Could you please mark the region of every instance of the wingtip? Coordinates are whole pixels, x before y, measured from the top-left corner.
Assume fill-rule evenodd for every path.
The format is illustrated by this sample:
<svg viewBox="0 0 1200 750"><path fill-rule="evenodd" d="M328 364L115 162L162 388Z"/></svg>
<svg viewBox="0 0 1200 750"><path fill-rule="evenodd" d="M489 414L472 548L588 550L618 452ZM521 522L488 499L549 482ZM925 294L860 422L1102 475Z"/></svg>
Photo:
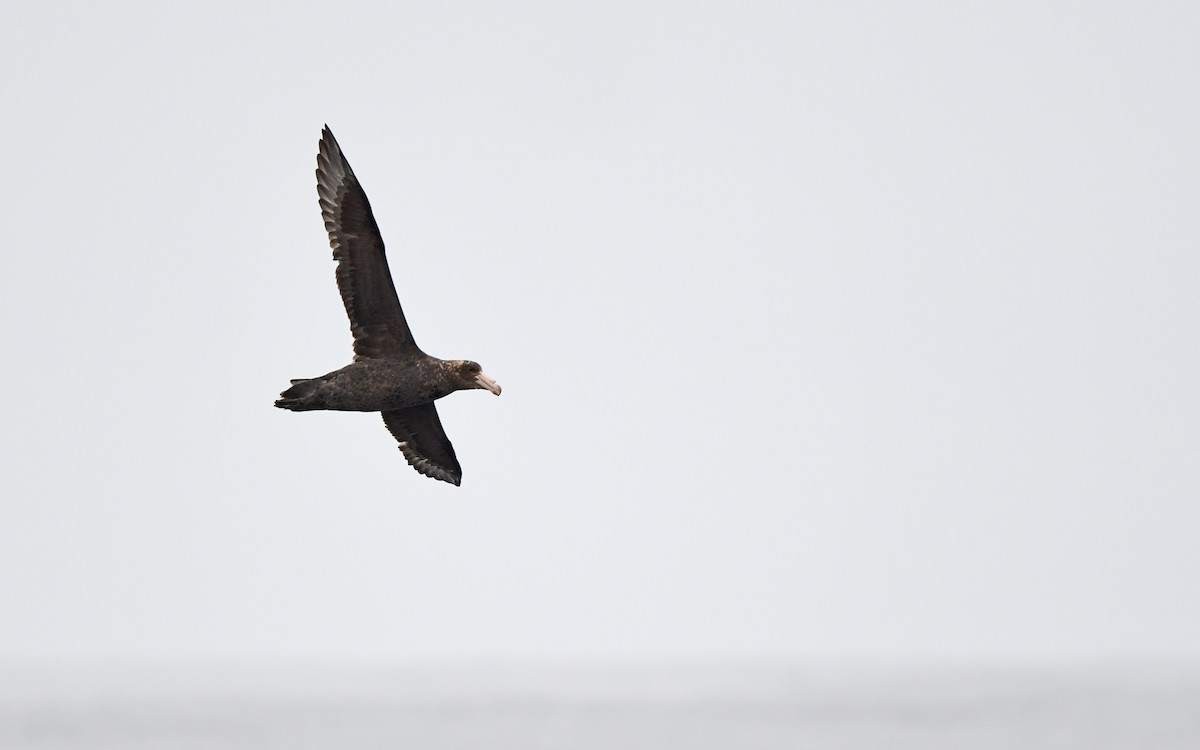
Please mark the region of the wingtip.
<svg viewBox="0 0 1200 750"><path fill-rule="evenodd" d="M327 147L337 147L337 141L328 125L324 125L321 132L320 144Z"/></svg>
<svg viewBox="0 0 1200 750"><path fill-rule="evenodd" d="M341 182L347 177L352 177L354 173L341 149L339 144L327 123L323 128L321 137L318 143L317 166L318 185L322 182L322 172L328 173L328 181L334 184Z"/></svg>
<svg viewBox="0 0 1200 750"><path fill-rule="evenodd" d="M453 484L455 486L461 486L462 475L461 471L457 472L446 469L430 461L411 447L408 442L399 442L398 448L405 458L409 465L419 473L429 478Z"/></svg>

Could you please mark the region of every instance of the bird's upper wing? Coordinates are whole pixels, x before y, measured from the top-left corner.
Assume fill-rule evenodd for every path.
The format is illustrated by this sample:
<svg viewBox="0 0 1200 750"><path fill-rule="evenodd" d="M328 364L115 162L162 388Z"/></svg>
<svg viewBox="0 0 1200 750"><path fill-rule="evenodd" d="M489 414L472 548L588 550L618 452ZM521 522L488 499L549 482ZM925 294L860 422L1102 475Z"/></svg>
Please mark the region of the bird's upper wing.
<svg viewBox="0 0 1200 750"><path fill-rule="evenodd" d="M459 486L461 481L462 472L451 443L445 433L433 402L408 408L381 412L388 429L400 443L399 447L410 465L422 474Z"/></svg>
<svg viewBox="0 0 1200 750"><path fill-rule="evenodd" d="M374 357L399 357L422 354L414 340L401 308L388 266L383 241L366 196L331 131L325 126L320 143L316 174L320 206L337 266L336 275L338 287L349 318L354 339L355 360Z"/></svg>

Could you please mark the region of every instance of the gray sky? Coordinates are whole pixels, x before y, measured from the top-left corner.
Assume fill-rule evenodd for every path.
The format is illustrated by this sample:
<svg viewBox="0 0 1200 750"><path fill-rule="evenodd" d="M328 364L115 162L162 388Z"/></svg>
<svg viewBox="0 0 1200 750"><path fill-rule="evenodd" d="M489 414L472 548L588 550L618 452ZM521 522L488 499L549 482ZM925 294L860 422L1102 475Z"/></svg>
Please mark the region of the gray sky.
<svg viewBox="0 0 1200 750"><path fill-rule="evenodd" d="M0 656L363 659L751 656L988 659L1200 654L1200 293L1200 12L1193 3L633 3L212 4L185 10L153 3L20 5L0 28L7 273L0 274L6 404L0 481ZM350 339L316 202L313 172L319 128L329 122L372 200L416 341L433 355L478 359L505 393L461 392L438 404L465 471L460 489L415 474L376 415L281 412L270 405L289 378L318 375L350 361Z"/></svg>

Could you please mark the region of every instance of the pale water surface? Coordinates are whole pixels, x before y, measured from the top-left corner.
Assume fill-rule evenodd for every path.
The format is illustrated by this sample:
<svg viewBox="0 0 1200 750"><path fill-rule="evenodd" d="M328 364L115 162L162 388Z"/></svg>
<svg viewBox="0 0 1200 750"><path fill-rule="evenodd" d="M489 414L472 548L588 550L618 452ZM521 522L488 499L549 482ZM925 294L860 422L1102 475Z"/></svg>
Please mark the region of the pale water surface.
<svg viewBox="0 0 1200 750"><path fill-rule="evenodd" d="M494 750L692 748L798 748L923 750L945 748L983 750L1200 748L1200 670L1194 666L1031 668L947 668L838 666L827 665L585 668L525 667L370 668L9 666L0 673L0 748L57 750L61 748L291 748L419 748L426 750L485 748Z"/></svg>

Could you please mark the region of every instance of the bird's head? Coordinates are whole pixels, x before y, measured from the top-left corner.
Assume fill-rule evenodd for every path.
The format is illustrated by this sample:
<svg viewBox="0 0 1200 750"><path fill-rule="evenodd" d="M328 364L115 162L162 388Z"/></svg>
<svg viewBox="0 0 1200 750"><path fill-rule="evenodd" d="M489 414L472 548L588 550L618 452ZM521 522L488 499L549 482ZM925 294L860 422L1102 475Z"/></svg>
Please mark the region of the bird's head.
<svg viewBox="0 0 1200 750"><path fill-rule="evenodd" d="M454 371L460 382L459 389L486 389L498 396L501 394L501 388L497 382L483 372L481 367L478 363L467 360L459 360L454 363Z"/></svg>

